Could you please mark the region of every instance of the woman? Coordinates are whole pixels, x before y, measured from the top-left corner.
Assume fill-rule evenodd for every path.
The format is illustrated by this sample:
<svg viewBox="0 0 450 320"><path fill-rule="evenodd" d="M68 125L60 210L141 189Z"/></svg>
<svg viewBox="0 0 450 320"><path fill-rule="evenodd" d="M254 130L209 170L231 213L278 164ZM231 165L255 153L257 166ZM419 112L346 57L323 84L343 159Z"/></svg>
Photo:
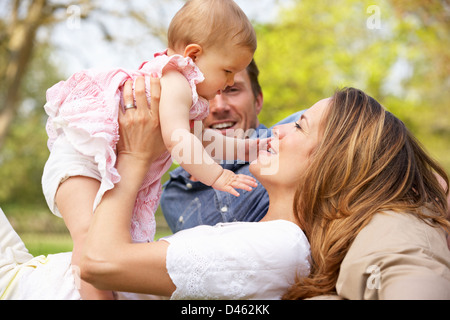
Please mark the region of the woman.
<svg viewBox="0 0 450 320"><path fill-rule="evenodd" d="M310 276L301 279L283 297L287 299L300 299L326 294L337 294L341 297L351 299L450 299L450 253L446 245L444 230L449 230L449 223L446 219L447 205L446 196L435 175L442 177L449 186L448 178L440 166L429 157L399 119L383 109L374 99L355 89L346 89L335 94L330 103L323 129L323 137L311 159L295 198L294 211L311 244L312 265Z"/></svg>
<svg viewBox="0 0 450 320"><path fill-rule="evenodd" d="M294 252L301 254L308 248L297 243L295 250L286 250L275 256L293 274L297 274L297 282L287 291L291 278L287 277L278 288L268 287L275 292L274 297L286 289L286 299L307 298L336 293L345 298L401 298L450 298L450 254L446 246L444 229L449 230L449 223L445 218L447 208L446 197L435 176L434 171L448 182L445 172L426 155L401 122L361 91L352 88L338 91L332 98L320 101L306 111L298 122L278 127L281 138L271 143L270 152L261 151L257 162L252 163L251 171L266 188L270 199L269 211L261 223L240 223L255 238L236 232L234 238L229 235L217 238L213 227L200 227L178 233L173 238L149 244L131 244L128 227L135 194L143 173L156 154L150 154L145 147L147 127L140 125L140 120L155 125L156 112L140 107L122 116L123 144L119 153L118 169L123 178L101 203L94 216L81 266L82 278L103 289L145 292L172 296L176 298L262 298L257 294L265 290L259 286L263 279L270 280L270 276L236 281L234 290L242 295L227 295L226 280L233 279L233 275L228 277L211 262L216 250L238 264L241 258L244 269L250 265L244 260L256 258L250 247L259 254L261 234L251 230L256 225L285 221L282 227L274 224L264 230L266 236L277 235L264 244L263 257L292 242L294 234L301 238L298 227L304 230L311 243L311 271L309 275L293 267L295 263L306 266L304 259L292 261L286 257ZM229 255L220 246L219 240L236 239ZM268 269L275 274L276 266L267 258ZM268 166L275 169L268 176L260 173ZM253 285L257 290L244 291ZM281 236L276 229L287 232Z"/></svg>

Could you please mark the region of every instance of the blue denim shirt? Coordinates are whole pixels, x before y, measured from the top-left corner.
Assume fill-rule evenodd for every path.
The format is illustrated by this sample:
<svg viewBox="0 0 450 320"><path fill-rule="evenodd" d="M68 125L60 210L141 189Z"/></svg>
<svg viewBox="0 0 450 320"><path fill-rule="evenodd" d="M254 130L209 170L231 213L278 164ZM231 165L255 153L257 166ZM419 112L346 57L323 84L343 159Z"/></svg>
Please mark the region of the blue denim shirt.
<svg viewBox="0 0 450 320"><path fill-rule="evenodd" d="M258 221L264 217L268 209L269 203L269 199L266 191L262 185L258 182L258 186L251 191L247 191L238 189L240 196L236 197L226 192L216 190L200 182L189 180L190 174L180 166L169 173L170 178L164 185L160 205L165 218L169 226L174 233L181 230L194 227L200 225L215 225L222 222L245 221ZM238 174L252 175L249 171L249 164L237 161L233 163L221 164L226 169L231 170ZM300 111L280 121L277 125L296 121L304 111ZM257 137L271 132L268 128L261 124L256 130Z"/></svg>

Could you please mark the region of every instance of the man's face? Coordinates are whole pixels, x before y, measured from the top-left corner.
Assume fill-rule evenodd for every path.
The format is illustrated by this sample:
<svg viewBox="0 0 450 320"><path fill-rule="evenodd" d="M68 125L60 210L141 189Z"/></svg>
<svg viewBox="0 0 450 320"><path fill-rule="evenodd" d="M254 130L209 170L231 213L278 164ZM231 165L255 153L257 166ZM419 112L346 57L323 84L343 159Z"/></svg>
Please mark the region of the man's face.
<svg viewBox="0 0 450 320"><path fill-rule="evenodd" d="M255 129L259 124L257 116L261 110L263 102L262 93L256 99L253 94L249 77L246 70L236 73L234 85L227 87L221 94L216 96L213 100L210 100L210 113L203 121L204 127L219 130L222 134L233 135L233 131L240 129L239 132L245 132L250 129Z"/></svg>

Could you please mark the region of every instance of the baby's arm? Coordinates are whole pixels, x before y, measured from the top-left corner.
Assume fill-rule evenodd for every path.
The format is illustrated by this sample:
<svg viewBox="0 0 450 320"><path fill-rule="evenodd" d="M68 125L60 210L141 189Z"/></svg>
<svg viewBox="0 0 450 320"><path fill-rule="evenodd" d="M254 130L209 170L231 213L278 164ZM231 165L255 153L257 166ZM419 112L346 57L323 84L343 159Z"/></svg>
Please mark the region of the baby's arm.
<svg viewBox="0 0 450 320"><path fill-rule="evenodd" d="M253 178L241 175L237 175L230 171L224 169L214 161L204 148L201 141L194 135L190 132L189 115L189 111L192 101L191 88L183 75L176 71L172 71L165 74L161 79L160 119L162 136L165 144L174 159L187 171L193 176L204 184L209 185L216 189L229 192L235 195L240 195L233 189L236 188L251 190L251 186L255 187L256 183Z"/></svg>
<svg viewBox="0 0 450 320"><path fill-rule="evenodd" d="M258 149L267 146L267 142L271 139L246 139L230 137L226 136L215 130L209 129L204 130L202 139L203 145L214 160L241 160L249 162L256 160Z"/></svg>

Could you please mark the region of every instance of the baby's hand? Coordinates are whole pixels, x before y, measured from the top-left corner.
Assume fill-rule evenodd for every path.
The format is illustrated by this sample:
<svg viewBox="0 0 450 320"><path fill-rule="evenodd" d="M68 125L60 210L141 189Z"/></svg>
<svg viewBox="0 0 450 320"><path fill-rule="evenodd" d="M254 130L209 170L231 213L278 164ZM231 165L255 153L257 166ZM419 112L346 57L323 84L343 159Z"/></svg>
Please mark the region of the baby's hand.
<svg viewBox="0 0 450 320"><path fill-rule="evenodd" d="M222 173L212 185L213 188L217 190L229 192L231 194L238 197L239 193L234 188L244 189L242 190L252 191L252 187L257 187L256 181L253 177L246 175L240 174L236 174L229 170L224 169Z"/></svg>

